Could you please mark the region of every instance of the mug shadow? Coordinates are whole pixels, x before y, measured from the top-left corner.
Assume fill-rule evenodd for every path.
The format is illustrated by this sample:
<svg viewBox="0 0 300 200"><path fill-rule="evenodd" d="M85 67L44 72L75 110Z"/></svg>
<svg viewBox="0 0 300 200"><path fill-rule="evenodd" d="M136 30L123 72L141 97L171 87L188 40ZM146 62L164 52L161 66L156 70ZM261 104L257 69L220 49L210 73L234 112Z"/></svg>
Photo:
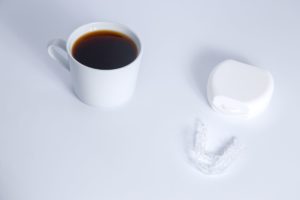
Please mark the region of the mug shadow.
<svg viewBox="0 0 300 200"><path fill-rule="evenodd" d="M1 1L0 16L0 22L14 34L32 51L36 59L38 59L43 64L37 66L37 70L40 70L44 73L51 73L52 77L57 81L61 81L66 88L67 86L69 91L71 87L69 73L64 68L50 58L47 51L47 45L50 40L54 38L61 38L66 39L73 29L87 21L81 16L72 14L59 5L59 1L43 1L29 0L25 1L11 0Z"/></svg>
<svg viewBox="0 0 300 200"><path fill-rule="evenodd" d="M208 105L208 101L206 95L206 90L208 78L210 73L215 66L221 62L228 59L232 59L237 60L243 62L249 63L247 59L244 58L244 57L234 53L217 49L211 48L206 48L200 52L197 56L193 58L191 63L190 66L190 75L192 82L192 86L196 91L201 99L205 101Z"/></svg>

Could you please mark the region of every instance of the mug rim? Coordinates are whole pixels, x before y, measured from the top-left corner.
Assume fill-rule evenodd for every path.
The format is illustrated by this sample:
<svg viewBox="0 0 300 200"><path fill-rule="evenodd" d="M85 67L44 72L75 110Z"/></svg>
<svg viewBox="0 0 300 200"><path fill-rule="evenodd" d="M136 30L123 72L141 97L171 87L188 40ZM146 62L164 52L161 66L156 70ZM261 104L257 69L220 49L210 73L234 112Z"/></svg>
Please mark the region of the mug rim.
<svg viewBox="0 0 300 200"><path fill-rule="evenodd" d="M82 25L78 27L74 30L72 32L69 36L67 40L66 49L68 54L71 59L81 66L82 66L91 70L102 71L113 71L122 70L138 60L141 57L143 50L140 38L138 36L133 30L126 26L122 24L110 21L101 21L97 22L93 22ZM78 39L79 38L89 32L87 31L86 31L75 38L73 43L71 45L71 39L74 34L79 31L85 27L87 27L95 25L103 25L105 24L110 25L114 25L121 28L126 30L136 38L134 39L133 40L132 36L120 31L117 31L129 37L134 43L137 46L138 50L138 54L133 61L121 67L113 69L98 69L90 67L81 63L76 59L74 57L72 54L72 49L74 44ZM109 29L96 29L93 31L100 30L111 30Z"/></svg>

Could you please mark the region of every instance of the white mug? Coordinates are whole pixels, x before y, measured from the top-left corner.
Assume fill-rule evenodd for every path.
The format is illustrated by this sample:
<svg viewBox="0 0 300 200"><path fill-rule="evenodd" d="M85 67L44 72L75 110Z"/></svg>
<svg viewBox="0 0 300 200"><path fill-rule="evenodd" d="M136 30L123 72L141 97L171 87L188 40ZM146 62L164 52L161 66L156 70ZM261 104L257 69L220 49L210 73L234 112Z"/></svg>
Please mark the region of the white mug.
<svg viewBox="0 0 300 200"><path fill-rule="evenodd" d="M128 28L120 24L109 22L97 22L84 25L74 30L71 34L66 42L61 39L55 39L49 42L48 47L48 52L51 57L61 63L70 72L74 91L80 100L89 105L103 107L112 107L120 105L128 101L134 93L142 54L142 48L141 43L137 35ZM120 68L107 70L96 69L83 65L76 60L71 53L73 45L79 37L93 31L97 31L100 30L109 30L119 32L124 34L131 38L136 45L138 50L138 54L134 61L133 61L127 65ZM67 55L67 57L62 56L57 50L57 47L65 51Z"/></svg>

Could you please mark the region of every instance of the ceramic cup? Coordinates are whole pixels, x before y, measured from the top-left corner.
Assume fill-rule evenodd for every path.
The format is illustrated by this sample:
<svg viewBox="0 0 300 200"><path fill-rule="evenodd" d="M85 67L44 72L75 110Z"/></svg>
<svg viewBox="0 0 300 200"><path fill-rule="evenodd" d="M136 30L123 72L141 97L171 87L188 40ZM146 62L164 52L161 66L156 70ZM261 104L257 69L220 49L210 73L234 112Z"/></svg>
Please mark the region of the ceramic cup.
<svg viewBox="0 0 300 200"><path fill-rule="evenodd" d="M141 43L138 37L135 33L125 26L120 24L109 22L96 22L84 25L74 30L69 37L67 41L60 39L55 39L49 42L48 47L48 52L51 57L56 60L69 71L71 76L73 87L75 93L81 101L89 105L100 107L114 107L122 104L128 101L133 95L135 88L142 55L142 48ZM72 56L72 48L76 40L81 36L87 33L100 30L107 30L116 31L124 34L131 38L136 45L138 50L138 54L134 61L127 65L120 68L107 70L97 69L91 68L80 63ZM58 50L58 48L66 52L67 56L63 56Z"/></svg>

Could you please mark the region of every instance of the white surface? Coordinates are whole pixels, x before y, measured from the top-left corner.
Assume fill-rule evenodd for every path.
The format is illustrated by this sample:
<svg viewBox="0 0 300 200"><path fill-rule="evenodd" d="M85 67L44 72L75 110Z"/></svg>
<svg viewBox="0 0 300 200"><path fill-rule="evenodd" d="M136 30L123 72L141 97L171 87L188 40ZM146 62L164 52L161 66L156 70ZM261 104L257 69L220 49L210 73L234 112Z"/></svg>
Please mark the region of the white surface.
<svg viewBox="0 0 300 200"><path fill-rule="evenodd" d="M137 35L124 25L108 22L96 22L92 23L89 23L79 27L71 33L66 42L61 39L53 39L48 46L48 52L50 56L61 64L66 68L69 69L72 82L71 84L74 92L79 99L85 103L97 107L109 107L111 108L119 106L128 102L133 95L135 90L143 51L141 43ZM134 61L133 61L127 65L117 69L111 70L100 70L87 67L76 60L71 53L74 42L81 36L89 32L97 30L110 30L120 32L131 38L137 47L138 54ZM59 48L65 52L61 55L58 48Z"/></svg>
<svg viewBox="0 0 300 200"><path fill-rule="evenodd" d="M234 60L225 60L218 64L211 72L208 79L207 90L207 97L210 105L218 112L232 116L238 117L251 118L263 112L270 102L274 88L274 81L271 73L267 70Z"/></svg>
<svg viewBox="0 0 300 200"><path fill-rule="evenodd" d="M213 1L184 1L92 0L82 1L0 0L0 7L0 92L0 198L4 200L94 200L98 199L115 200L167 200L227 199L232 200L300 199L300 168L299 154L300 150L299 118L300 86L299 72L300 32L300 5L299 1ZM144 55L136 93L130 104L113 111L106 111L86 106L79 101L71 91L69 74L47 55L46 44L52 38L61 37L65 38L78 26L99 19L107 19L127 25L139 34L144 44ZM250 121L231 119L212 111L205 98L205 90L208 74L212 67L228 57L268 69L273 73L277 89L266 112ZM200 116L207 125L214 145L231 135L237 135L247 147L242 157L229 170L227 175L212 178L201 175L186 161L185 144L192 133L195 116Z"/></svg>

